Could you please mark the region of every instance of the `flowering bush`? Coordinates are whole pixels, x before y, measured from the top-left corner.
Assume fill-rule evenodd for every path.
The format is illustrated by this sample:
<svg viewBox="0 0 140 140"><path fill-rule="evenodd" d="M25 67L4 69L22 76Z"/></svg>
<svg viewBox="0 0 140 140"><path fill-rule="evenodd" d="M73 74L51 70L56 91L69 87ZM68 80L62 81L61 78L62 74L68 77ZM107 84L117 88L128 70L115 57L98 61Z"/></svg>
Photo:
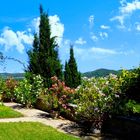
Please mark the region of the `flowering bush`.
<svg viewBox="0 0 140 140"><path fill-rule="evenodd" d="M0 76L0 100L3 100L3 96L5 87L5 82Z"/></svg>
<svg viewBox="0 0 140 140"><path fill-rule="evenodd" d="M50 100L51 105L52 103L52 110L54 110L58 111L62 114L69 115L67 114L72 115L71 112L72 114L71 110L72 111L70 107L69 108L69 103L72 103L75 90L70 88L66 86L65 87L65 83L60 81L56 76L55 76L51 78L52 82L52 87L48 89L48 94L51 95L52 99L53 100Z"/></svg>
<svg viewBox="0 0 140 140"><path fill-rule="evenodd" d="M12 78L13 77L9 78L5 81L1 82L3 83L2 86L3 86L2 89L2 100L5 101L14 101L15 99L14 90L17 85L18 82L14 79Z"/></svg>
<svg viewBox="0 0 140 140"><path fill-rule="evenodd" d="M43 81L42 78L38 75L39 76L34 76L33 79L32 84L28 81L29 80L25 78L25 79L20 82L19 83L17 87L15 88L15 92L16 100L21 103L25 105L26 107L30 107L34 105L37 99L37 97L41 94L43 87L43 83L42 85Z"/></svg>
<svg viewBox="0 0 140 140"><path fill-rule="evenodd" d="M118 106L120 102L120 97L122 96L121 89L122 80L115 75L109 75L108 77L102 78L95 78L87 79L83 80L83 82L81 86L80 86L76 89L77 93L77 98L75 102L77 105L78 106L76 110L77 117L79 120L88 122L90 122L86 124L90 124L97 128L101 128L102 124L102 123L107 116L115 111L117 111L119 106ZM115 109L116 107L117 109L117 110Z"/></svg>

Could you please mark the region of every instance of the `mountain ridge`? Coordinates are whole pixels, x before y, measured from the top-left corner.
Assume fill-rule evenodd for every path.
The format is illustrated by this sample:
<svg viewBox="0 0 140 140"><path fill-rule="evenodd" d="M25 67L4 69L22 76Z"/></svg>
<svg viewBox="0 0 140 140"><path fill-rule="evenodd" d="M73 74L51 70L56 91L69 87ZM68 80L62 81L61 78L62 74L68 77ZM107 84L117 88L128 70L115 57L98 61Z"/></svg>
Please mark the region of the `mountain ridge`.
<svg viewBox="0 0 140 140"><path fill-rule="evenodd" d="M112 73L112 74L119 75L120 74L122 70L113 70L102 68L96 70L83 73L82 74L83 77L89 77L87 78L96 77L104 77Z"/></svg>
<svg viewBox="0 0 140 140"><path fill-rule="evenodd" d="M89 77L87 78L96 77L104 77L112 73L112 74L119 75L120 74L122 70L114 70L102 68L98 69L95 70L82 73L82 77ZM3 73L0 73L0 77L1 77L5 79L10 78L8 77L12 77L16 79L23 79L24 78L24 74L26 73L12 73L7 72Z"/></svg>
<svg viewBox="0 0 140 140"><path fill-rule="evenodd" d="M24 73L13 73L3 72L5 73L0 73L0 77L4 78L2 79L8 79L6 78L13 77L15 79L23 79L24 77Z"/></svg>

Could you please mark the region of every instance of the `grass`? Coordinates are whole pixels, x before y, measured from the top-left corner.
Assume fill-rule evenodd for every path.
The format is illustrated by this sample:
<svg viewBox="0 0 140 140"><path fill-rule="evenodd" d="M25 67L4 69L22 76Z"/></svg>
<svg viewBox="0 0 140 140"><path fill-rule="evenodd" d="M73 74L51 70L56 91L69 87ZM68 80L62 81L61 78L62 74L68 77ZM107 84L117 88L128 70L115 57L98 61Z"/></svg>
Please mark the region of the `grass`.
<svg viewBox="0 0 140 140"><path fill-rule="evenodd" d="M32 140L79 140L79 138L74 137L70 135L59 132L55 129L51 127L43 125L43 124L36 122L18 122L14 123L10 122L11 123L0 123L0 140Z"/></svg>
<svg viewBox="0 0 140 140"><path fill-rule="evenodd" d="M0 105L0 118L15 118L24 116L20 113L15 111L9 107L3 106L5 105Z"/></svg>

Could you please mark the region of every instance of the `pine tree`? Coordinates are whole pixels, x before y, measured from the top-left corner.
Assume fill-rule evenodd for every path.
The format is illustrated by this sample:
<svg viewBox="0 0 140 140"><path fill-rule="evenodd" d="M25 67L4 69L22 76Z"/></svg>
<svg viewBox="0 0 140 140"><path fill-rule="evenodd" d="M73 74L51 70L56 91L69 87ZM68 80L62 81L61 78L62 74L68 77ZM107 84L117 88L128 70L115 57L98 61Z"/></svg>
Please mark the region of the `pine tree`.
<svg viewBox="0 0 140 140"><path fill-rule="evenodd" d="M50 27L48 14L46 14L43 10L42 6L40 6L40 17L39 34L39 38L36 33L34 37L33 49L28 52L29 60L29 65L27 71L28 72L31 74L39 74L43 77L45 86L48 87L52 86L51 85L51 79L49 79L53 76L57 76L60 80L62 77L62 66L58 57L58 46L55 40L55 37L51 37L51 29Z"/></svg>
<svg viewBox="0 0 140 140"><path fill-rule="evenodd" d="M72 47L71 45L70 50L70 58L67 64L67 61L65 64L65 69L64 76L66 85L72 88L76 88L77 86L81 84L81 76L80 72L78 72L76 61L74 57L73 45Z"/></svg>

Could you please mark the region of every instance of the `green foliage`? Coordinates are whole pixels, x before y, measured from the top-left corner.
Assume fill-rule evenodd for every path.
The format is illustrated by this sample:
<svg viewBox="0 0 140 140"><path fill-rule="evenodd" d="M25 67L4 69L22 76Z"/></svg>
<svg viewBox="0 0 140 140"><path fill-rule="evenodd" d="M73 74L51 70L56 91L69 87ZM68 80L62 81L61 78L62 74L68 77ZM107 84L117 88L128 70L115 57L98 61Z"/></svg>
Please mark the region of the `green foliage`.
<svg viewBox="0 0 140 140"><path fill-rule="evenodd" d="M51 112L52 108L53 108L53 104L52 104L54 100L53 99L51 95L50 94L46 94L47 91L43 91L39 96L37 99L36 104L35 102L35 107L39 109L44 111Z"/></svg>
<svg viewBox="0 0 140 140"><path fill-rule="evenodd" d="M60 132L53 128L49 126L47 126L37 122L13 122L15 123L9 122L11 123L0 123L0 139L3 140L35 140L57 140L55 139L62 140L79 140L79 138L76 138L67 134Z"/></svg>
<svg viewBox="0 0 140 140"><path fill-rule="evenodd" d="M42 76L37 75L39 76L35 76L34 75L33 80L31 85L29 80L25 78L23 81L19 82L18 86L15 89L15 96L17 101L21 103L27 107L31 107L32 106L36 103L37 97L41 94L43 87L43 81L41 77Z"/></svg>
<svg viewBox="0 0 140 140"><path fill-rule="evenodd" d="M122 83L121 79L114 75L109 75L108 77L102 78L97 78L87 79L83 80L83 83L77 89L77 97L78 97L76 101L77 107L78 105L76 112L77 112L77 116L79 120L84 120L82 121L90 122L91 126L93 123L94 127L101 128L103 122L105 118L113 113L118 113L122 94L121 92L121 88L120 88Z"/></svg>
<svg viewBox="0 0 140 140"><path fill-rule="evenodd" d="M37 34L34 34L33 49L28 51L27 53L29 57L29 62L28 71L34 73L34 74L38 74L38 57L39 53L38 52L39 44L39 40Z"/></svg>
<svg viewBox="0 0 140 140"><path fill-rule="evenodd" d="M5 82L0 76L0 100L1 102L2 98L5 88Z"/></svg>
<svg viewBox="0 0 140 140"><path fill-rule="evenodd" d="M70 87L65 86L65 83L60 81L59 79L58 81L58 78L54 76L54 77L51 78L52 82L52 87L48 89L44 95L41 95L40 95L39 99L42 96L43 101L45 102L48 107L46 107L46 110L50 112L55 111L59 112L59 114L68 115L73 115L71 111L72 111L69 106L69 103L72 103L74 95L74 89L68 88Z"/></svg>
<svg viewBox="0 0 140 140"><path fill-rule="evenodd" d="M1 98L2 101L15 101L15 99L14 90L17 85L18 82L14 79L12 78L8 78L6 81L2 79L0 80L1 90L0 91L2 95Z"/></svg>
<svg viewBox="0 0 140 140"><path fill-rule="evenodd" d="M131 71L123 70L121 77L123 81L122 87L122 91L125 93L127 98L130 99L140 102L140 67L138 68L137 68Z"/></svg>
<svg viewBox="0 0 140 140"><path fill-rule="evenodd" d="M137 103L133 100L129 100L125 105L125 111L129 112L130 114L132 111L133 114L138 113L140 114L140 104ZM128 113L128 115L129 115L129 114Z"/></svg>
<svg viewBox="0 0 140 140"><path fill-rule="evenodd" d="M70 68L67 62L65 62L65 66L64 77L66 85L71 85L72 81L71 73Z"/></svg>
<svg viewBox="0 0 140 140"><path fill-rule="evenodd" d="M53 101L54 103L54 109L60 110L63 109L68 109L68 104L72 102L73 92L74 94L74 89L68 88L70 87L65 86L65 83L60 81L59 79L58 81L58 78L54 76L54 77L51 78L52 82L53 83L51 88L49 88L49 94L51 94L53 98L53 99L57 99Z"/></svg>
<svg viewBox="0 0 140 140"><path fill-rule="evenodd" d="M40 19L39 34L39 38L35 33L33 45L33 49L29 51L28 50L29 61L29 65L27 71L27 72L31 73L31 78L32 76L32 74L40 75L43 77L44 85L47 87L51 87L51 80L50 78L56 75L59 79L62 79L62 66L58 57L58 45L55 40L55 37L51 37L51 32L48 15L43 10L42 6L40 6Z"/></svg>
<svg viewBox="0 0 140 140"><path fill-rule="evenodd" d="M5 88L5 93L6 97L4 98L11 99L9 100L13 101L15 100L14 91L15 87L17 86L18 82L12 78L10 78L6 80L5 85L6 85Z"/></svg>
<svg viewBox="0 0 140 140"><path fill-rule="evenodd" d="M64 76L65 82L68 87L75 88L81 84L81 76L80 72L78 72L76 61L74 57L74 53L73 48L71 45L70 52L70 58L68 62L68 64L66 61L65 66Z"/></svg>

